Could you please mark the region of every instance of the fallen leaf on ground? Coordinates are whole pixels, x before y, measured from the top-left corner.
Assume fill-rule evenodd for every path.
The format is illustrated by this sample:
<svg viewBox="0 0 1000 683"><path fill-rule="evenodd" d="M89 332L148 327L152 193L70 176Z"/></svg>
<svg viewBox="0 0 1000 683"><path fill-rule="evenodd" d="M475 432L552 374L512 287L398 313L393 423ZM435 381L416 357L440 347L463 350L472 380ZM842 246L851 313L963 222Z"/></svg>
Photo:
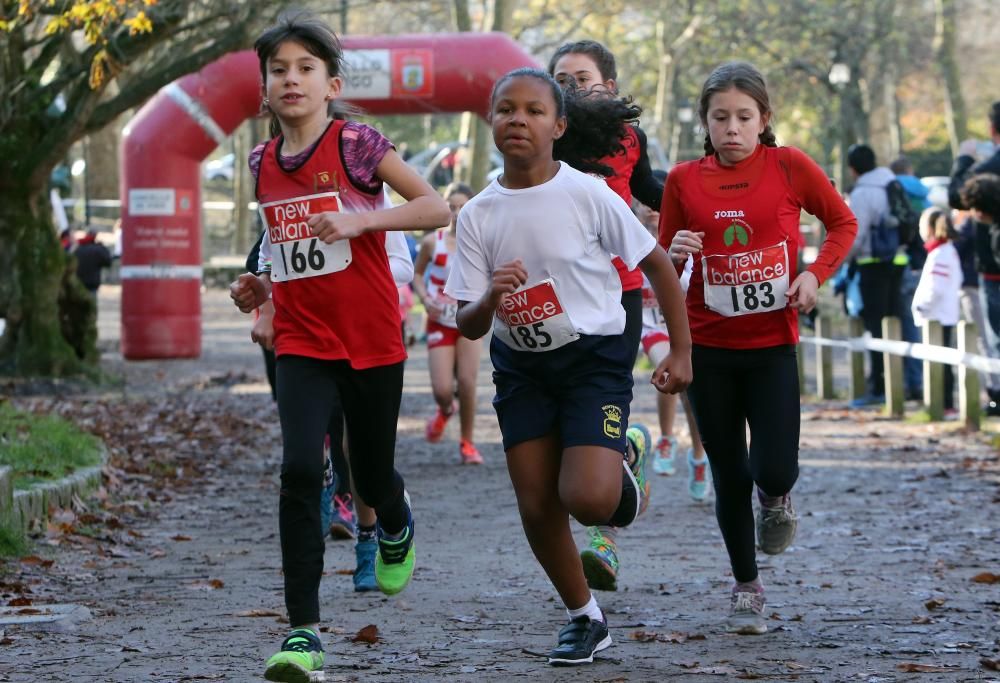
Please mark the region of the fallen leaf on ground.
<svg viewBox="0 0 1000 683"><path fill-rule="evenodd" d="M1000 583L1000 575L989 572L983 572L971 578L971 582L990 584Z"/></svg>
<svg viewBox="0 0 1000 683"><path fill-rule="evenodd" d="M207 581L195 581L189 584L187 587L193 590L201 590L210 591L220 589L224 587L224 582L218 579L212 579Z"/></svg>
<svg viewBox="0 0 1000 683"><path fill-rule="evenodd" d="M191 541L192 539L191 537L179 534L174 536L170 537L171 540L179 542L187 541Z"/></svg>
<svg viewBox="0 0 1000 683"><path fill-rule="evenodd" d="M705 636L701 634L690 634L679 632L673 632L662 634L651 631L638 630L630 633L629 638L639 642L683 643L689 640L706 640Z"/></svg>
<svg viewBox="0 0 1000 683"><path fill-rule="evenodd" d="M361 642L371 644L376 644L379 640L377 625L367 625L358 631L356 635L352 638L352 642Z"/></svg>
<svg viewBox="0 0 1000 683"><path fill-rule="evenodd" d="M239 617L249 617L253 618L258 617L279 617L283 615L276 610L256 609L238 612L233 616Z"/></svg>
<svg viewBox="0 0 1000 683"><path fill-rule="evenodd" d="M945 600L942 598L932 598L924 603L926 609L931 610L937 609L941 607L945 604Z"/></svg>
<svg viewBox="0 0 1000 683"><path fill-rule="evenodd" d="M980 664L986 669L993 671L1000 671L1000 659L990 659L985 657L980 659Z"/></svg>
<svg viewBox="0 0 1000 683"><path fill-rule="evenodd" d="M902 663L897 665L897 669L902 672L911 673L933 673L950 672L954 671L957 667L949 667L937 665L928 665L913 663Z"/></svg>
<svg viewBox="0 0 1000 683"><path fill-rule="evenodd" d="M47 560L33 555L20 558L19 560L22 564L37 565L45 568L49 568L54 564L54 560Z"/></svg>
<svg viewBox="0 0 1000 683"><path fill-rule="evenodd" d="M29 606L33 604L31 599L24 597L17 598L13 598L8 602L8 606L15 607L25 606Z"/></svg>
<svg viewBox="0 0 1000 683"><path fill-rule="evenodd" d="M352 575L355 573L353 569L339 569L334 571L334 574L339 575Z"/></svg>

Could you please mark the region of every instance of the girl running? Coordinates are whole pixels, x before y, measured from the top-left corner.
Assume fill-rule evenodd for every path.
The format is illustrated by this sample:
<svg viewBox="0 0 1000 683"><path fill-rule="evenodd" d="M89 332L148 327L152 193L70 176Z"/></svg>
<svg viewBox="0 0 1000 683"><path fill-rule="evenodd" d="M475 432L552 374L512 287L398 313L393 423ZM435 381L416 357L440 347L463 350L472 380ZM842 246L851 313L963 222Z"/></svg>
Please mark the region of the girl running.
<svg viewBox="0 0 1000 683"><path fill-rule="evenodd" d="M341 90L342 50L334 32L321 21L302 14L291 14L260 36L255 45L260 62L264 101L273 114L272 137L260 154L256 194L265 223L262 257L271 256L271 271L260 277L246 273L230 288L239 309L249 312L273 297L278 407L283 441L279 518L286 605L292 630L277 653L268 660L264 676L271 681L299 681L323 665L323 651L317 628L319 617L318 590L323 567L324 531L321 527L322 447L331 414L343 409L350 446L351 468L359 497L377 512L378 553L374 570L379 587L387 594L399 593L409 581L414 567L414 523L401 476L394 469L395 436L406 355L400 333L397 291L389 269L385 230L437 227L448 223L447 207L433 189L400 160L387 139L366 125L334 119L333 105ZM408 201L395 208L382 208L383 181Z"/></svg>
<svg viewBox="0 0 1000 683"><path fill-rule="evenodd" d="M652 382L662 391L678 392L690 381L687 326L679 283L667 257L624 204L604 183L553 159L552 145L566 130L564 92L544 70L518 69L499 79L491 97L491 119L494 141L504 157L504 174L469 202L459 215L456 254L445 292L458 301L457 325L463 336L477 340L493 329L490 347L496 393L494 400L510 474L527 540L566 606L571 622L560 631L558 645L548 657L551 664L591 663L594 653L611 645L605 618L589 590L569 525L569 514L584 524L627 525L637 517L642 492L624 458L635 350L624 332L625 319L618 276L611 267L611 254L619 254L630 269L640 265L649 277L674 334L674 352L655 369Z"/></svg>
<svg viewBox="0 0 1000 683"><path fill-rule="evenodd" d="M630 206L634 197L653 210L658 210L664 184L653 175L648 159L646 137L636 123L642 110L629 99L618 97L616 58L603 44L590 39L561 45L550 60L549 72L564 89L572 90L584 96L569 98L572 106L567 134L555 142L554 157L581 171L598 175ZM596 590L616 590L619 565L616 528L606 525L587 528L588 546L581 554L588 585ZM626 313L625 334L631 344L633 365L641 342L643 310L642 292L643 276L639 269L628 269L617 255L613 260L622 284L621 303ZM636 425L627 431L629 459L644 495L642 512L648 506L650 489L647 473L647 452L650 447L650 437L645 425ZM609 131L613 140L612 149L602 150Z"/></svg>
<svg viewBox="0 0 1000 683"><path fill-rule="evenodd" d="M461 434L459 453L461 462L465 464L482 464L483 460L473 441L473 430L476 411L476 387L482 343L479 339L471 340L460 336L455 319L456 309L455 301L443 293L455 250L455 233L459 212L475 193L465 184L453 183L444 193L452 215L450 227L427 235L424 239L414 265L415 277L413 284L414 291L423 304L428 316L426 331L432 389L437 406L436 414L426 424L426 439L434 444L441 439L448 420L456 410L454 399L457 381L458 406Z"/></svg>
<svg viewBox="0 0 1000 683"><path fill-rule="evenodd" d="M754 66L744 62L730 62L715 69L704 84L699 103L700 120L706 131L705 158L676 165L668 176L660 214L660 242L680 269L691 255L695 262L686 301L692 336L695 379L689 391L716 488L716 512L735 578L726 628L731 632L749 634L765 633L764 594L755 559L752 495L756 483L760 511L756 520L760 549L769 555L783 552L793 541L797 523L789 494L797 477L800 403L795 348L798 339L797 314L814 309L819 284L834 272L853 243L857 222L820 167L798 149L777 146L770 124L772 113L764 78ZM828 231L815 262L801 273L796 273L800 237L799 218L803 209L821 219ZM752 435L748 454L745 424Z"/></svg>

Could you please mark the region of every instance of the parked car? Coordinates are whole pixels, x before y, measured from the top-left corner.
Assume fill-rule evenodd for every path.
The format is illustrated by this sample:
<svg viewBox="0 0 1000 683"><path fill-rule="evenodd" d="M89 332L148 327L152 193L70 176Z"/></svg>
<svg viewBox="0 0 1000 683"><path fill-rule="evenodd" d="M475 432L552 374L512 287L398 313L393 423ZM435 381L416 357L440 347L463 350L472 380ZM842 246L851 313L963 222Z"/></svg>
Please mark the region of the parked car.
<svg viewBox="0 0 1000 683"><path fill-rule="evenodd" d="M205 180L209 182L222 180L232 182L234 175L235 154L229 153L217 159L211 160L206 162L203 167L203 176Z"/></svg>

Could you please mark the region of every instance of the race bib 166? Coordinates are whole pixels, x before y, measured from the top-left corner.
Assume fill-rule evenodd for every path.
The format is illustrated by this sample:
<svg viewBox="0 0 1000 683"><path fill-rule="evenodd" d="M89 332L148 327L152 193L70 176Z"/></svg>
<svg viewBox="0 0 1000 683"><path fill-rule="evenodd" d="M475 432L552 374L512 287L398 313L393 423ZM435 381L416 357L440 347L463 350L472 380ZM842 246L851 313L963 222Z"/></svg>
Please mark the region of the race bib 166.
<svg viewBox="0 0 1000 683"><path fill-rule="evenodd" d="M259 210L272 245L272 263L271 280L278 282L313 277L342 271L350 265L352 259L350 240L339 240L330 245L313 236L306 220L312 215L324 212L341 212L342 208L338 192L330 192L261 204Z"/></svg>

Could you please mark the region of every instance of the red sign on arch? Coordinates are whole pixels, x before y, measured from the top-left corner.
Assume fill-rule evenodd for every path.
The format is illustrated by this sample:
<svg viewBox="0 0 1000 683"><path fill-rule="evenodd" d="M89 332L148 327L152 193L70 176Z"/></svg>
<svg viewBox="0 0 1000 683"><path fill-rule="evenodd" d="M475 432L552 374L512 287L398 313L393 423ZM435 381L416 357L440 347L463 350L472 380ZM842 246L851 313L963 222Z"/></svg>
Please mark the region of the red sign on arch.
<svg viewBox="0 0 1000 683"><path fill-rule="evenodd" d="M392 97L433 97L434 90L433 51L428 49L393 49L391 53L392 57Z"/></svg>

